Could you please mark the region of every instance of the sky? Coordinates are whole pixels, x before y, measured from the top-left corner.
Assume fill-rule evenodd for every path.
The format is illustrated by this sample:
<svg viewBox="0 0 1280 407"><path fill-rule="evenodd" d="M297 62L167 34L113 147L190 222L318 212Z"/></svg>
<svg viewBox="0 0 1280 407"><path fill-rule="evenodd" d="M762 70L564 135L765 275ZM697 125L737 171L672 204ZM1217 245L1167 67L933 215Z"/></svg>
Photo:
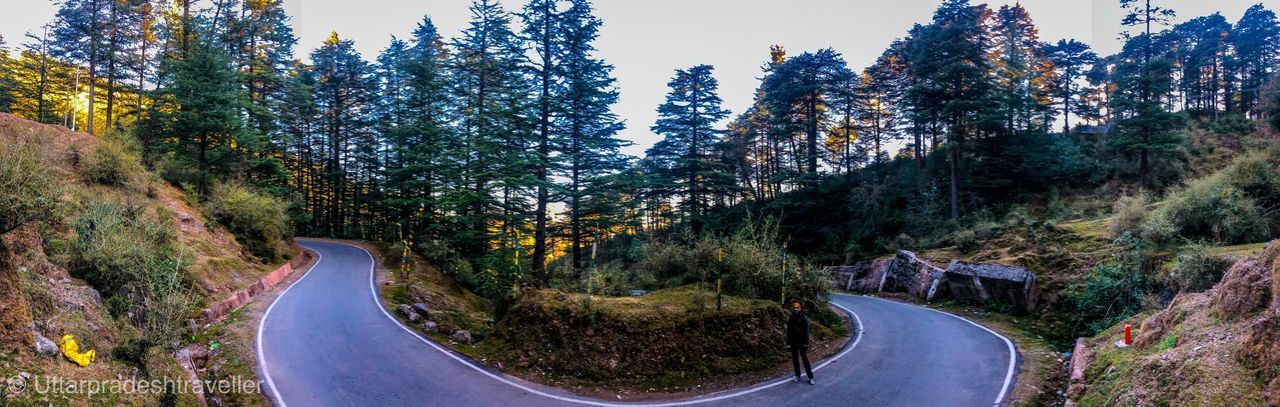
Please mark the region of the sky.
<svg viewBox="0 0 1280 407"><path fill-rule="evenodd" d="M724 105L736 115L750 106L770 45L781 44L792 54L829 47L841 53L852 69L860 70L872 62L894 39L903 36L914 23L926 23L941 0L596 0L597 15L605 22L596 45L598 56L613 65L621 97L614 110L627 124L620 136L635 143L623 151L638 156L660 138L650 131L674 70L701 64L714 65ZM469 0L283 0L299 43L294 53L304 59L333 31L353 40L364 58L372 61L388 43L391 35L406 39L425 14L430 16L444 36L452 36L464 29L469 19ZM1119 50L1122 13L1118 0L1022 0L1038 27L1043 41L1072 38L1091 44L1100 55L1107 55ZM39 32L40 26L52 20L57 6L50 0L2 0L6 12L0 15L0 34L12 47L23 42L24 32ZM1157 0L1153 3L1177 10L1179 21L1220 11L1229 21L1236 22L1248 7L1260 2L1273 10L1280 10L1280 0ZM510 11L518 11L528 0L509 0L501 3ZM1016 1L993 0L985 2L993 8ZM211 0L196 0L207 7Z"/></svg>

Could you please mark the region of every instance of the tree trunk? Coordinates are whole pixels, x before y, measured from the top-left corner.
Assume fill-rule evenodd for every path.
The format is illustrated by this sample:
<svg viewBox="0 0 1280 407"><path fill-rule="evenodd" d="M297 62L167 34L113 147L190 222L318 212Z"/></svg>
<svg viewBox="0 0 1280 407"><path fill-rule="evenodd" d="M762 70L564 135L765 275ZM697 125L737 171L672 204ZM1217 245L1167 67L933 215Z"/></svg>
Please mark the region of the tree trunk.
<svg viewBox="0 0 1280 407"><path fill-rule="evenodd" d="M537 174L538 183L535 222L534 251L532 257L533 272L537 283L544 286L549 284L549 275L546 269L547 245L547 214L549 195L547 187L549 159L550 92L552 59L551 50L551 33L550 4L544 4L543 11L543 34L541 54L543 62L543 66L540 75L541 89L539 134L538 147L539 152Z"/></svg>

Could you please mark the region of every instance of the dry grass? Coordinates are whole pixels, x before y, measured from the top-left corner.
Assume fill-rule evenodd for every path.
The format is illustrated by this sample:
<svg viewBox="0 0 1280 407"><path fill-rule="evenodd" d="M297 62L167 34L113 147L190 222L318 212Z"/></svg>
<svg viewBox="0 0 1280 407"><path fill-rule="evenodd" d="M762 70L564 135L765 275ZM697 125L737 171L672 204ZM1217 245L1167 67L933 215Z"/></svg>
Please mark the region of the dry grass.
<svg viewBox="0 0 1280 407"><path fill-rule="evenodd" d="M1216 287L1207 292L1180 295L1164 310L1137 315L1102 332L1087 342L1095 357L1086 370L1087 389L1078 401L1080 406L1142 405L1270 405L1275 405L1278 401L1276 370L1280 360L1280 323L1275 311L1266 306L1271 298L1272 265L1280 261L1280 245L1260 255L1239 260ZM1137 327L1135 347L1118 348L1112 344L1121 339L1125 323Z"/></svg>
<svg viewBox="0 0 1280 407"><path fill-rule="evenodd" d="M196 263L190 270L198 289L207 299L221 299L225 294L248 285L277 266L259 263L227 232L207 221L200 210L190 203L182 192L162 182L132 183L128 185L102 185L81 179L80 170L84 161L102 142L96 137L57 126L40 124L0 113L0 143L13 143L20 138L37 140L48 153L43 162L48 171L63 179L68 187L62 197L68 213L59 213L55 219L65 218L77 207L94 200L110 199L142 206L147 212L170 217L175 228L175 246L183 249L183 259ZM33 313L45 327L46 335L56 341L61 333L73 333L84 348L97 350L97 361L87 368L80 368L59 357L35 356L24 353L0 353L0 381L20 372L74 379L113 379L137 375L131 363L114 358L113 349L139 334L127 323L107 315L105 305L97 303L85 282L70 278L64 268L68 259L65 250L74 239L74 230L65 222L50 221L40 227L31 247L23 249L24 266L30 270L20 282L23 294L31 305ZM108 395L62 397L27 393L16 398L0 399L0 405L157 405L157 398ZM184 377L171 355L153 349L144 362L153 377ZM230 349L252 343L243 338L233 338ZM64 254L44 260L45 252ZM156 180L152 174L142 173L144 180ZM178 399L184 405L192 405L193 399Z"/></svg>

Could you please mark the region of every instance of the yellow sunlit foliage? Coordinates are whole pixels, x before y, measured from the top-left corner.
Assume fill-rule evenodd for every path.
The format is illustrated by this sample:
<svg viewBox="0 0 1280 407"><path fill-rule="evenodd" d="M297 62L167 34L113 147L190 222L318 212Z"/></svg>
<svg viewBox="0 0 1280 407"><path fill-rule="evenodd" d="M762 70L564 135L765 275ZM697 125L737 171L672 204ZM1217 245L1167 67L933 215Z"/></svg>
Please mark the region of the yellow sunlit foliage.
<svg viewBox="0 0 1280 407"><path fill-rule="evenodd" d="M46 123L55 123L86 132L90 100L88 70L30 51L24 51L15 58L8 59L9 70L15 81L14 103L11 108L13 114L26 119ZM116 126L124 126L135 122L139 116L151 103L150 99L136 91L136 87L119 82L112 84L102 77L98 77L94 100L94 134L99 134L108 127L107 118L109 112ZM106 110L107 87L113 85L115 102L111 113Z"/></svg>

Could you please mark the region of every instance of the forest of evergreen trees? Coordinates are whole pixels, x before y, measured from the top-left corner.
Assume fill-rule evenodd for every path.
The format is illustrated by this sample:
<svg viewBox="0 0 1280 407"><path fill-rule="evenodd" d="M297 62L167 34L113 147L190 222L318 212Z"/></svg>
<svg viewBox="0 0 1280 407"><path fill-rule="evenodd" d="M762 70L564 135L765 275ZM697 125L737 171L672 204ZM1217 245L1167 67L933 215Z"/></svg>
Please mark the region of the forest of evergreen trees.
<svg viewBox="0 0 1280 407"><path fill-rule="evenodd" d="M791 248L805 255L857 255L883 252L897 236L924 237L1019 200L1109 183L1131 189L1160 190L1182 179L1181 129L1190 121L1224 121L1267 117L1271 80L1280 50L1280 26L1274 13L1257 4L1234 23L1217 14L1181 20L1158 0L1118 0L1127 11L1124 50L1102 57L1078 40L1043 43L1028 11L1018 4L991 8L964 0L943 0L930 21L907 28L878 58L859 71L833 49L797 50L761 43L762 77L750 109L733 113L722 107L713 66L672 67L669 92L650 130L664 138L639 158L620 154L622 121L612 109L620 94L609 63L598 56L594 45L602 25L589 0L533 0L517 11L490 0L473 2L470 24L454 38L444 38L426 17L408 38L394 38L378 56L361 56L338 32L302 56L280 0L64 0L54 20L0 56L0 111L95 133L130 133L145 145L147 164L198 199L206 199L214 182L241 182L288 201L298 234L412 242L424 255L449 267L465 264L513 284L546 285L550 262L581 270L596 241L681 228L712 234L750 218L781 216L784 230L806 229L792 236Z"/></svg>

